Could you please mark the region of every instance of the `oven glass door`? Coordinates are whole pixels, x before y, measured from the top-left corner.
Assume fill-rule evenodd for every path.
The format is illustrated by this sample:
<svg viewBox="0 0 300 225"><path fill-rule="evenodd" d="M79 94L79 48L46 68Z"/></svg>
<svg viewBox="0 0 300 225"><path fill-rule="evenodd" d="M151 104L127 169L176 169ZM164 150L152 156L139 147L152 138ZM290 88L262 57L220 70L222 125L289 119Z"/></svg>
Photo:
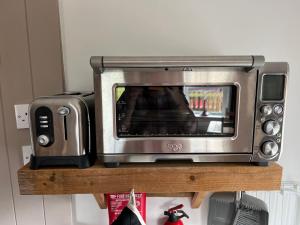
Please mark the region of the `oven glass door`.
<svg viewBox="0 0 300 225"><path fill-rule="evenodd" d="M188 71L177 69L167 71L163 69L115 69L107 70L97 78L101 80L101 95L97 98L101 99L103 148L105 154L157 154L174 153L169 146L183 146L175 153L191 154L197 153L218 154L238 153L247 154L252 153L256 92L257 70L246 71L242 68L198 68Z"/></svg>
<svg viewBox="0 0 300 225"><path fill-rule="evenodd" d="M118 138L155 137L231 137L235 134L236 100L237 87L234 85L215 85L209 86L193 85L187 85L183 86L115 86L116 119L117 133Z"/></svg>

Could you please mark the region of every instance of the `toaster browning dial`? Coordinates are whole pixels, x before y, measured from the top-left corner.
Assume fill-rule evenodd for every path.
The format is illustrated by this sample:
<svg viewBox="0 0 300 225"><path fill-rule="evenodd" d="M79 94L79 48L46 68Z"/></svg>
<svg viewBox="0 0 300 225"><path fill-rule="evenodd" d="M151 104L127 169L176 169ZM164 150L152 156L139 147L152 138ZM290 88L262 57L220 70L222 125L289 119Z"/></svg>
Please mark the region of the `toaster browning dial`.
<svg viewBox="0 0 300 225"><path fill-rule="evenodd" d="M39 137L38 135L37 141L39 144L39 145L43 146L47 146L49 144L50 140L48 136L44 135L40 135Z"/></svg>

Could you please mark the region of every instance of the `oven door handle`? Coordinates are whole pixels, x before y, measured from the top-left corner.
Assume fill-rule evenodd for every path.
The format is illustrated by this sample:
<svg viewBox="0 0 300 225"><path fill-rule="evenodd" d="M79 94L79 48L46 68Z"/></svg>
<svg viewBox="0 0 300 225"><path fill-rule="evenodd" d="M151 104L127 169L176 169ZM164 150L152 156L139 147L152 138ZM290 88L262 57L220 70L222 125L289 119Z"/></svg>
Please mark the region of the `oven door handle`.
<svg viewBox="0 0 300 225"><path fill-rule="evenodd" d="M106 68L149 68L188 67L240 67L250 69L260 67L264 65L265 61L264 56L253 56L205 56L179 57L175 56L167 57L110 57L96 56L92 56L90 60L91 65L95 71L102 71Z"/></svg>

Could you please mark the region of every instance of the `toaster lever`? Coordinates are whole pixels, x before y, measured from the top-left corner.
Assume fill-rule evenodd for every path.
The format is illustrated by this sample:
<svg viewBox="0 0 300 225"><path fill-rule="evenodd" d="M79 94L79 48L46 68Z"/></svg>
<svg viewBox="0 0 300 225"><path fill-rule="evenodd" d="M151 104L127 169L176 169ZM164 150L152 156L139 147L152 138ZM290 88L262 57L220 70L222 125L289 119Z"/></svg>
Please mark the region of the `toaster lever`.
<svg viewBox="0 0 300 225"><path fill-rule="evenodd" d="M66 137L68 137L67 132L67 125L66 116L70 113L70 109L68 107L64 106L60 107L59 107L57 111L58 114L62 116L63 116L63 120L64 132L64 136L65 140L69 139Z"/></svg>
<svg viewBox="0 0 300 225"><path fill-rule="evenodd" d="M65 116L69 114L70 113L70 109L68 107L62 106L63 107L59 107L57 111L59 115Z"/></svg>

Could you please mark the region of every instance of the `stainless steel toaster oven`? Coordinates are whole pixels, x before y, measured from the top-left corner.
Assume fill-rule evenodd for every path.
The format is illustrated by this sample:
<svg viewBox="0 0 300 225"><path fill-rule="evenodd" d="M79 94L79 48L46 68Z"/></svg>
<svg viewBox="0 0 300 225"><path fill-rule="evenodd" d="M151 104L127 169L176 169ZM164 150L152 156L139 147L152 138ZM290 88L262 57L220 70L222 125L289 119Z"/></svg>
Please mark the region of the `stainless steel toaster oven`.
<svg viewBox="0 0 300 225"><path fill-rule="evenodd" d="M286 89L288 74L288 62L265 62L264 56L211 56L189 57L109 57L93 56L90 61L94 72L97 144L97 151L99 158L103 160L106 166L116 166L124 162L153 162L163 160L189 160L195 162L251 162L261 165L268 165L268 162L278 160L282 150L283 125L286 102Z"/></svg>

